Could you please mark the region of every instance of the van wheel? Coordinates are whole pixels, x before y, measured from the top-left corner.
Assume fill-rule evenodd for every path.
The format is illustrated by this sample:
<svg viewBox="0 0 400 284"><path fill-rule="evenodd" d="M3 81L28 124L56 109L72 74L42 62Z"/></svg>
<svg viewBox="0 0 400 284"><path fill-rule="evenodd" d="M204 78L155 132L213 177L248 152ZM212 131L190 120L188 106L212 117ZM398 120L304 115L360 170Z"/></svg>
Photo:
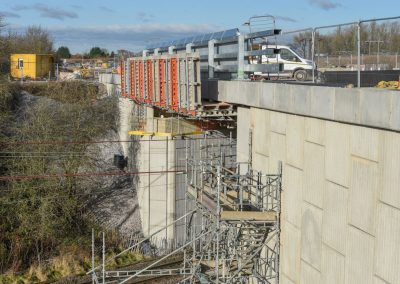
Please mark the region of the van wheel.
<svg viewBox="0 0 400 284"><path fill-rule="evenodd" d="M298 70L294 73L294 77L296 81L305 81L307 77L307 74L305 70Z"/></svg>

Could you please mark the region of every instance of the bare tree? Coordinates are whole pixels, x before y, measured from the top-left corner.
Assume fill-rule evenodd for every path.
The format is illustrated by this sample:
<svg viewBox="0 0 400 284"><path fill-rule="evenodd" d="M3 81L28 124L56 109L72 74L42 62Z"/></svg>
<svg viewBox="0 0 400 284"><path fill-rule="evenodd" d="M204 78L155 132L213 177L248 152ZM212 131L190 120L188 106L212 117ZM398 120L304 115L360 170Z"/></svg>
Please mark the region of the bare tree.
<svg viewBox="0 0 400 284"><path fill-rule="evenodd" d="M48 31L39 26L31 26L29 27L28 27L23 37L23 45L26 51L39 54L42 53L52 53L54 52L53 45L53 41Z"/></svg>

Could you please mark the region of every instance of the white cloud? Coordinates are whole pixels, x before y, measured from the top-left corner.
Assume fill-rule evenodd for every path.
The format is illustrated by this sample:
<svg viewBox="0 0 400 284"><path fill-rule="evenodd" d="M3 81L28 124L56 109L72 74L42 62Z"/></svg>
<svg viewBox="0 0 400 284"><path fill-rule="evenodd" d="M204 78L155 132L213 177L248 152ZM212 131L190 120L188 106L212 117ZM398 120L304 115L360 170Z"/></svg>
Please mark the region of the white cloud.
<svg viewBox="0 0 400 284"><path fill-rule="evenodd" d="M29 10L33 10L38 12L41 17L47 18L51 18L61 20L63 20L67 18L78 18L78 14L74 12L59 8L51 7L42 3L35 3L37 4L29 5L16 5L12 8L17 11Z"/></svg>
<svg viewBox="0 0 400 284"><path fill-rule="evenodd" d="M336 2L334 2L330 0L309 0L309 3L313 5L317 6L322 9L325 10L329 10L337 8L341 6L341 4Z"/></svg>
<svg viewBox="0 0 400 284"><path fill-rule="evenodd" d="M20 15L13 12L5 11L0 11L0 17L9 18L20 18Z"/></svg>
<svg viewBox="0 0 400 284"><path fill-rule="evenodd" d="M114 13L116 11L106 6L100 6L99 9L106 12L110 13Z"/></svg>
<svg viewBox="0 0 400 284"><path fill-rule="evenodd" d="M297 23L297 20L291 17L283 16L275 16L275 19L278 20L289 22L295 23L296 21Z"/></svg>
<svg viewBox="0 0 400 284"><path fill-rule="evenodd" d="M142 22L149 22L153 20L154 20L155 16L153 14L149 14L144 12L138 12L140 13L136 13L138 14L136 15L138 19Z"/></svg>

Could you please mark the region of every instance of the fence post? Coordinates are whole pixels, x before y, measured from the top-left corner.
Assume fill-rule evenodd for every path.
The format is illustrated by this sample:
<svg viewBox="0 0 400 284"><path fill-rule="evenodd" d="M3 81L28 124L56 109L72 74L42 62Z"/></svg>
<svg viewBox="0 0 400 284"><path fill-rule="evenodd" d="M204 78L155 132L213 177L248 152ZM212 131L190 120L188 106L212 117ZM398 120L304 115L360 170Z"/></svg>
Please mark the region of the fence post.
<svg viewBox="0 0 400 284"><path fill-rule="evenodd" d="M237 61L238 61L237 79L241 80L244 79L244 34L243 36L242 34L238 36L238 57Z"/></svg>
<svg viewBox="0 0 400 284"><path fill-rule="evenodd" d="M92 270L93 268L92 277L92 283L94 284L95 282L95 273L96 273L94 269L95 269L95 243L94 230L92 227Z"/></svg>
<svg viewBox="0 0 400 284"><path fill-rule="evenodd" d="M190 43L186 44L186 53L192 53L192 51L193 43Z"/></svg>
<svg viewBox="0 0 400 284"><path fill-rule="evenodd" d="M357 87L360 88L361 86L361 62L360 64L361 58L361 21L359 21L357 25Z"/></svg>
<svg viewBox="0 0 400 284"><path fill-rule="evenodd" d="M103 241L102 254L102 283L105 284L105 234L103 231L102 236Z"/></svg>
<svg viewBox="0 0 400 284"><path fill-rule="evenodd" d="M209 74L208 77L210 78L214 78L214 55L215 51L214 47L215 43L215 40L212 40L208 41L208 70Z"/></svg>
<svg viewBox="0 0 400 284"><path fill-rule="evenodd" d="M312 44L311 53L312 53L311 55L312 59L311 57L312 63L312 82L315 83L315 64L314 60L315 54L315 37L316 29L313 29L312 32Z"/></svg>

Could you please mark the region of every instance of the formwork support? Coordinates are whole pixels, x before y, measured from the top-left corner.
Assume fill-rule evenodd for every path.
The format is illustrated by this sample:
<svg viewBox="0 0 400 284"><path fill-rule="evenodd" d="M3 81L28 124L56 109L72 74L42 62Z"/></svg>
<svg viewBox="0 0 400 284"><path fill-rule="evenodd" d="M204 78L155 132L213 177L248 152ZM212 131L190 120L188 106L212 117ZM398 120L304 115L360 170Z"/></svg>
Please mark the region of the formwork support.
<svg viewBox="0 0 400 284"><path fill-rule="evenodd" d="M125 61L121 79L122 83L123 96L127 96L139 104L143 104L157 107L177 113L189 116L196 116L201 105L200 62L197 54L190 53L184 54L162 55L130 58Z"/></svg>

